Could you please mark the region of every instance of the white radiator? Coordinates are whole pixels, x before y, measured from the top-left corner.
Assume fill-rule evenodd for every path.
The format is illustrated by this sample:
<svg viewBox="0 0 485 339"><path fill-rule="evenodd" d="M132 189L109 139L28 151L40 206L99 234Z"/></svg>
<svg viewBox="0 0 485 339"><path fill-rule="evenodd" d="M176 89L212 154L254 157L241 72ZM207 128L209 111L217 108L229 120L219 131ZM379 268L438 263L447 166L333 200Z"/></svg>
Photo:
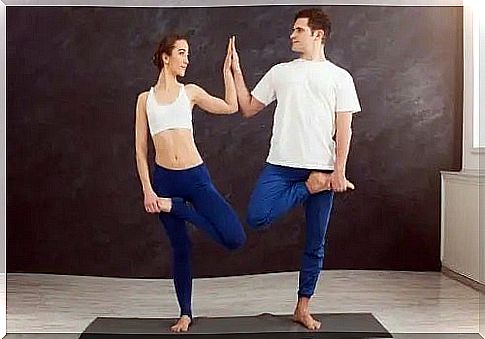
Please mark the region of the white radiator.
<svg viewBox="0 0 485 339"><path fill-rule="evenodd" d="M484 207L485 178L482 173L481 179L478 172L447 172L443 171L441 177L441 259L442 265L453 271L485 285L485 233L483 219L479 214L480 206ZM482 208L482 213L485 213L485 209Z"/></svg>

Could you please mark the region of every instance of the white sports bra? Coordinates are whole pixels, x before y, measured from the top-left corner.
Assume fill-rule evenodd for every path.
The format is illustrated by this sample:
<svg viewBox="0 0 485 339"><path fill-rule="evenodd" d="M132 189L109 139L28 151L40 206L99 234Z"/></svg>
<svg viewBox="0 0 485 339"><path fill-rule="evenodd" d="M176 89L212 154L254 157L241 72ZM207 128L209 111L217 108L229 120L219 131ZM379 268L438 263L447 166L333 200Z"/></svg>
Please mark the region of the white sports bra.
<svg viewBox="0 0 485 339"><path fill-rule="evenodd" d="M156 100L153 86L151 87L147 98L146 107L149 128L152 136L164 130L178 128L184 128L193 130L192 117L192 112L190 100L187 95L183 84L180 84L179 94L175 101L169 104L159 104Z"/></svg>

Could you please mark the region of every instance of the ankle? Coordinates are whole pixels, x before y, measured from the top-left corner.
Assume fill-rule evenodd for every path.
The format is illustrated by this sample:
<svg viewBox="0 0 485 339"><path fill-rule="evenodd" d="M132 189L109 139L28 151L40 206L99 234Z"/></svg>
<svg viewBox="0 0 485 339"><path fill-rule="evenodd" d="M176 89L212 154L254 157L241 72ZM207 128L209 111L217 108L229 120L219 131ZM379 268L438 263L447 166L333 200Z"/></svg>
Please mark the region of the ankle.
<svg viewBox="0 0 485 339"><path fill-rule="evenodd" d="M310 313L308 308L298 307L297 305L297 308L296 308L294 313L297 314L301 315L305 315Z"/></svg>
<svg viewBox="0 0 485 339"><path fill-rule="evenodd" d="M295 312L302 313L309 313L309 298L305 297L299 297L298 300L296 307Z"/></svg>

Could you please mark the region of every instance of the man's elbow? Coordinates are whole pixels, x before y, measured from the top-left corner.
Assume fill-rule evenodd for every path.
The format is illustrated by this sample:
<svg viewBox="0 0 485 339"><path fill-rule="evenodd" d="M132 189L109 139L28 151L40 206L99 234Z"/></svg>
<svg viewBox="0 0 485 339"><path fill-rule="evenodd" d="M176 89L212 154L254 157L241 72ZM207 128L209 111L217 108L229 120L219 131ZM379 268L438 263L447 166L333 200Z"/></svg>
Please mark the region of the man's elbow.
<svg viewBox="0 0 485 339"><path fill-rule="evenodd" d="M342 124L342 125L337 124L336 129L337 132L341 132L352 133L352 128L350 124L349 125L345 124L346 125Z"/></svg>
<svg viewBox="0 0 485 339"><path fill-rule="evenodd" d="M352 128L350 127L342 127L338 128L337 126L336 131L336 136L337 138L350 139L352 136Z"/></svg>
<svg viewBox="0 0 485 339"><path fill-rule="evenodd" d="M257 113L253 110L249 108L245 108L241 107L240 111L242 116L245 118L250 118L256 114Z"/></svg>

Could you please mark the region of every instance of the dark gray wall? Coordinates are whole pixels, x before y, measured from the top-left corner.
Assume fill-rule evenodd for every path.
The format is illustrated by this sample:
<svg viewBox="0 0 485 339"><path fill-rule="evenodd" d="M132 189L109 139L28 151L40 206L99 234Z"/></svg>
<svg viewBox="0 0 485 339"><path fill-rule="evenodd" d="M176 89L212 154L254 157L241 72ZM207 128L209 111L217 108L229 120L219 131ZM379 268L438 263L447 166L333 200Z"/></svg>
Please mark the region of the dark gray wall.
<svg viewBox="0 0 485 339"><path fill-rule="evenodd" d="M169 8L7 7L7 272L38 272L135 277L170 277L170 246L156 216L146 214L136 170L134 147L134 111L137 94L156 82L157 72L150 59L162 32L174 29L191 30L191 64L184 82L195 82L213 94L224 95L221 69L228 35L236 34L247 81L251 88L272 65L296 57L290 52L288 36L294 13L302 6L262 6L221 8ZM355 192L337 195L328 234L325 268L413 270L438 270L440 234L440 170L458 170L461 166L462 86L462 7L323 6L333 20L333 35L327 46L329 59L353 73L363 110L354 120L354 133L348 165L348 177L358 186ZM248 198L268 151L274 104L253 119L244 121L238 114L228 117L211 116L198 110L193 111L196 141L217 187L234 206L243 220ZM192 227L194 273L198 276L216 276L298 269L304 237L303 212L300 207L265 232L255 232L247 228L248 242L244 249L229 254Z"/></svg>

